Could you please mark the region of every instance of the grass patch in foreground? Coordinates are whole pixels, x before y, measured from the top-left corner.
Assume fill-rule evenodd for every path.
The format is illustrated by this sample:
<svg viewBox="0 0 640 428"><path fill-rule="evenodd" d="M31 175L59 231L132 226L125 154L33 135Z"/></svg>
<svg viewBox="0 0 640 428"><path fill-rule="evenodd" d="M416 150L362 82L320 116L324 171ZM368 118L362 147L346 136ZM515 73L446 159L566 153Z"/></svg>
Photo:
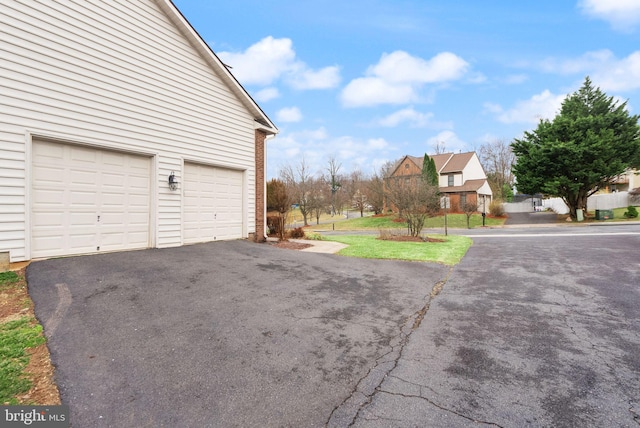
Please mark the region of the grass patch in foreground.
<svg viewBox="0 0 640 428"><path fill-rule="evenodd" d="M375 259L384 259L431 262L453 265L458 264L473 242L469 237L453 235L446 236L442 235L434 235L429 237L443 240L446 242L404 242L380 240L376 236L364 235L340 235L336 236L325 236L325 240L340 242L350 246L342 250L338 254L345 256Z"/></svg>
<svg viewBox="0 0 640 428"><path fill-rule="evenodd" d="M29 362L29 355L26 351L26 349L35 347L45 342L42 332L42 327L31 317L23 317L17 320L6 322L0 324L0 403L18 404L19 402L16 396L26 392L31 388L32 384L31 380L22 373Z"/></svg>

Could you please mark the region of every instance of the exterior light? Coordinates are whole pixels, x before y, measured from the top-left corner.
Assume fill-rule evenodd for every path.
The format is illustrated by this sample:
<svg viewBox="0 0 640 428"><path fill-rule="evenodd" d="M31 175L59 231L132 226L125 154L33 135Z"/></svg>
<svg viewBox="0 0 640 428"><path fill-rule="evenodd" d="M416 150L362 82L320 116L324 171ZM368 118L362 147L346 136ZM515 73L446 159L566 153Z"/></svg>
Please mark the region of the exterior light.
<svg viewBox="0 0 640 428"><path fill-rule="evenodd" d="M172 190L176 190L178 185L178 183L176 180L174 172L172 171L169 176L168 179L169 188Z"/></svg>

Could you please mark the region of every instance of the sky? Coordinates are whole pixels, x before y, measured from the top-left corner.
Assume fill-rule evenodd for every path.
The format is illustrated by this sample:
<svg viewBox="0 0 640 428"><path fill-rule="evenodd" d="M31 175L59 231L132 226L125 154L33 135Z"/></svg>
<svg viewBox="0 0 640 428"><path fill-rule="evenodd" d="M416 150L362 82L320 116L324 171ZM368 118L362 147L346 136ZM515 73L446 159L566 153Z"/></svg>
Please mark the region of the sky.
<svg viewBox="0 0 640 428"><path fill-rule="evenodd" d="M303 160L315 176L326 172L330 157L338 161L344 174L358 169L369 175L385 163L407 155L418 156L435 153L437 148L456 153L478 150L484 144L496 141L510 142L535 128L541 119L552 119L559 111L563 98L579 89L587 76L604 92L627 104L631 114L640 114L640 0L483 0L460 0L449 2L438 0L319 0L312 2L285 0L236 0L232 2L205 0L172 0L177 7L221 60L279 129L279 133L267 142L267 178L277 178L282 167L300 165Z"/></svg>

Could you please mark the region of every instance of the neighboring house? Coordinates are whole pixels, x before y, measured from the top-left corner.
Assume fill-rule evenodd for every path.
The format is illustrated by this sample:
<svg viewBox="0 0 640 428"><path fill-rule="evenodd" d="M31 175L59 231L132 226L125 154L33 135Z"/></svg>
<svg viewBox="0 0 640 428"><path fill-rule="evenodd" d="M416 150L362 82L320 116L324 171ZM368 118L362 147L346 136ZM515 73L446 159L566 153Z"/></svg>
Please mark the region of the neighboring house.
<svg viewBox="0 0 640 428"><path fill-rule="evenodd" d="M458 211L466 202L477 203L479 212L488 212L492 196L492 192L479 159L475 152L455 154L451 153L439 154L430 156L434 160L439 176L439 189L442 194L449 197L452 211ZM421 175L424 157L405 156L392 172L391 177Z"/></svg>
<svg viewBox="0 0 640 428"><path fill-rule="evenodd" d="M38 2L6 0L0 6L0 68L0 253L8 253L11 262L50 257L136 249L169 247L216 240L265 237L265 138L278 132L275 126L169 0L51 1Z"/></svg>
<svg viewBox="0 0 640 428"><path fill-rule="evenodd" d="M618 175L611 180L604 190L605 193L620 191L629 191L640 187L640 171L631 168L626 170L623 174Z"/></svg>

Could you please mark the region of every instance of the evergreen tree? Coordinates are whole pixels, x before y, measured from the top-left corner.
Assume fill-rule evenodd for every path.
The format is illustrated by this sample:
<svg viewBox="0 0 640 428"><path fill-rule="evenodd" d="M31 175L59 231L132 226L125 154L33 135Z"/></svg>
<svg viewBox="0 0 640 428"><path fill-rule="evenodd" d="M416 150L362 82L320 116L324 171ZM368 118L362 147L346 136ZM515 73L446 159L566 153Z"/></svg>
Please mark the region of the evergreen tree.
<svg viewBox="0 0 640 428"><path fill-rule="evenodd" d="M561 197L569 208L571 217L576 219L576 209L586 209L587 198L607 184L614 177L622 173L629 167L636 167L640 158L640 129L637 115L631 116L626 109L627 102L620 103L593 86L591 80L587 77L582 87L565 99L558 115L552 120L542 120L534 131L526 132L523 138L514 140L512 147L517 159L513 169L516 179L518 189L525 193L541 193Z"/></svg>

